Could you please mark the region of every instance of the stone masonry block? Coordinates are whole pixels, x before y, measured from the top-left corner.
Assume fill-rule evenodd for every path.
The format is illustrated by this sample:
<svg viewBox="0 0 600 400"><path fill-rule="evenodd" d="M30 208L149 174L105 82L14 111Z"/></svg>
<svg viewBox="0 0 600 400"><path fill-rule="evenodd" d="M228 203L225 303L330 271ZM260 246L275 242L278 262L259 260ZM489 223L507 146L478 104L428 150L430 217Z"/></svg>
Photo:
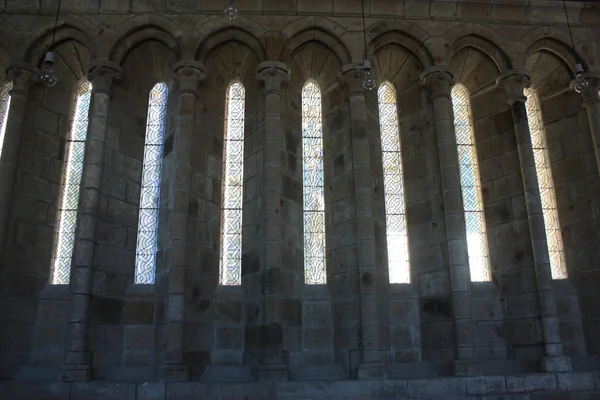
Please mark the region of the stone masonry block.
<svg viewBox="0 0 600 400"><path fill-rule="evenodd" d="M505 377L503 376L484 376L480 377L466 377L467 393L470 394L474 394L481 395L491 393L504 393L506 388Z"/></svg>
<svg viewBox="0 0 600 400"><path fill-rule="evenodd" d="M71 390L71 400L130 400L135 398L135 383L99 382L79 382L72 384Z"/></svg>
<svg viewBox="0 0 600 400"><path fill-rule="evenodd" d="M508 392L514 393L521 392L530 392L538 390L555 390L557 385L555 374L530 374L532 375L518 376L506 376L506 385Z"/></svg>
<svg viewBox="0 0 600 400"><path fill-rule="evenodd" d="M464 396L466 393L466 381L462 378L436 378L432 379L425 379L409 381L408 386L408 390L410 397L432 397L445 396L449 397L454 396Z"/></svg>

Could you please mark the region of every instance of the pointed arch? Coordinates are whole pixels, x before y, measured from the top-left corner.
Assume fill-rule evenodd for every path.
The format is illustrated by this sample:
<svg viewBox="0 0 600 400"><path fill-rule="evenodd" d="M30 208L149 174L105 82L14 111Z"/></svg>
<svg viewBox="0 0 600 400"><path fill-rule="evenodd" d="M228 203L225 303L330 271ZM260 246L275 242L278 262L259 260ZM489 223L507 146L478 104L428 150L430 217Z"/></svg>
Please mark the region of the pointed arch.
<svg viewBox="0 0 600 400"><path fill-rule="evenodd" d="M475 143L470 98L470 94L465 86L461 84L456 84L451 92L454 115L454 120L460 175L460 180L464 211L467 237L467 248L471 281L478 282L490 280L490 267L485 218L478 161Z"/></svg>
<svg viewBox="0 0 600 400"><path fill-rule="evenodd" d="M156 83L150 92L149 98L143 160L136 249L135 284L150 284L154 283L155 278L160 196L160 187L164 138L166 123L168 92L167 84L163 82Z"/></svg>
<svg viewBox="0 0 600 400"><path fill-rule="evenodd" d="M234 41L243 44L252 50L255 54L260 63L267 59L266 51L261 41L250 33L239 28L235 27L236 28L225 28L212 34L203 40L198 46L195 52L195 60L205 63L210 52L222 44L230 41Z"/></svg>
<svg viewBox="0 0 600 400"><path fill-rule="evenodd" d="M54 247L50 281L53 284L68 284L70 280L71 267L73 254L78 211L80 186L82 178L85 152L85 144L87 136L92 87L91 83L86 80L81 82L74 98L72 115L73 119L67 144L67 152L64 167L58 213L57 230Z"/></svg>
<svg viewBox="0 0 600 400"><path fill-rule="evenodd" d="M221 285L241 285L241 277L242 247L243 180L245 106L245 88L239 81L234 81L228 86L226 100L226 111L223 164L220 253L220 272L219 281Z"/></svg>
<svg viewBox="0 0 600 400"><path fill-rule="evenodd" d="M279 60L284 63L289 64L293 57L296 50L305 43L313 41L320 42L334 52L342 65L348 65L351 61L351 56L348 49L339 38L324 29L315 27L311 28L308 28L297 33L288 39L284 45L279 56Z"/></svg>
<svg viewBox="0 0 600 400"><path fill-rule="evenodd" d="M176 37L170 32L159 26L150 24L134 28L125 34L118 40L110 51L109 59L119 65L121 65L126 55L134 48L143 42L150 40L155 40L164 44L172 51L175 56L176 60L181 60L182 56L182 47Z"/></svg>
<svg viewBox="0 0 600 400"><path fill-rule="evenodd" d="M303 208L304 242L304 271L306 284L326 284L326 276L325 251L326 247L325 236L325 214L323 160L322 113L321 90L317 83L312 80L308 80L302 90L302 154L303 176Z"/></svg>
<svg viewBox="0 0 600 400"><path fill-rule="evenodd" d="M387 81L382 83L378 91L378 102L384 186L384 193L386 220L387 249L389 276L390 283L410 283L409 251L407 229L402 156L399 132L396 91L393 85Z"/></svg>
<svg viewBox="0 0 600 400"><path fill-rule="evenodd" d="M527 114L538 184L542 206L547 243L550 260L552 279L564 279L568 277L566 265L562 235L561 233L554 186L546 140L540 101L536 91L529 88L523 92L527 97L526 106Z"/></svg>
<svg viewBox="0 0 600 400"><path fill-rule="evenodd" d="M91 35L96 31L95 27L91 32L93 25L85 24L79 24L83 27L78 27L73 24L73 18L70 18L69 21L60 22L56 28L52 27L39 34L39 36L33 38L31 42L25 49L23 56L24 61L37 66L42 62L45 54L51 47L55 33L54 44L54 49L63 42L70 40L77 42L84 46L90 54L90 59L94 59L97 57L96 46ZM81 19L74 19L78 21Z"/></svg>

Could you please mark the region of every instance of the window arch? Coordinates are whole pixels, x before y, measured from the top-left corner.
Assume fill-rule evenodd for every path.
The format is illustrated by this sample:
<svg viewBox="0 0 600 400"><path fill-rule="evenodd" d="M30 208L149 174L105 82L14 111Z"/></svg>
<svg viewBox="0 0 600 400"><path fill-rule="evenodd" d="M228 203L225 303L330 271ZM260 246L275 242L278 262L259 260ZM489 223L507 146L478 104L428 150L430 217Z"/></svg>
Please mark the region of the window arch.
<svg viewBox="0 0 600 400"><path fill-rule="evenodd" d="M168 96L168 88L165 83L161 82L155 85L150 92L149 99L143 161L139 210L139 217L137 233L135 279L135 284L154 284L155 276L159 212L160 190L164 136L166 125L167 102Z"/></svg>
<svg viewBox="0 0 600 400"><path fill-rule="evenodd" d="M386 219L386 227L389 277L390 283L410 283L409 252L406 219L406 210L404 196L404 184L401 149L399 131L395 88L388 82L383 82L378 91L378 102L383 170Z"/></svg>
<svg viewBox="0 0 600 400"><path fill-rule="evenodd" d="M540 102L537 93L533 90L528 88L523 91L527 98L526 105L527 116L531 138L533 152L536 171L542 206L544 223L546 232L547 243L550 260L552 279L562 279L567 278L567 273L562 236L561 234L552 174L550 167L550 161L547 148Z"/></svg>
<svg viewBox="0 0 600 400"><path fill-rule="evenodd" d="M457 146L462 198L464 207L470 275L471 281L490 281L490 272L486 228L479 169L474 137L470 99L469 93L465 86L458 84L453 87L451 94L454 113L454 121Z"/></svg>
<svg viewBox="0 0 600 400"><path fill-rule="evenodd" d="M304 271L306 284L326 284L325 244L325 215L323 177L323 152L322 129L321 93L317 84L309 80L304 86L302 92L302 153L303 175L303 216L304 238Z"/></svg>
<svg viewBox="0 0 600 400"><path fill-rule="evenodd" d="M3 144L5 136L7 121L10 105L11 100L10 91L12 90L13 84L12 82L8 82L3 85L0 89L0 152L0 157L2 153Z"/></svg>
<svg viewBox="0 0 600 400"><path fill-rule="evenodd" d="M51 275L51 284L68 284L70 279L71 267L75 236L80 187L82 177L85 151L85 143L87 135L92 86L89 82L85 81L80 84L76 93L73 108L73 119L67 143L67 150L62 183L58 213L58 226Z"/></svg>
<svg viewBox="0 0 600 400"><path fill-rule="evenodd" d="M221 224L220 284L225 285L241 285L242 236L243 177L244 139L245 101L245 90L241 82L233 82L227 90L224 150L222 201Z"/></svg>

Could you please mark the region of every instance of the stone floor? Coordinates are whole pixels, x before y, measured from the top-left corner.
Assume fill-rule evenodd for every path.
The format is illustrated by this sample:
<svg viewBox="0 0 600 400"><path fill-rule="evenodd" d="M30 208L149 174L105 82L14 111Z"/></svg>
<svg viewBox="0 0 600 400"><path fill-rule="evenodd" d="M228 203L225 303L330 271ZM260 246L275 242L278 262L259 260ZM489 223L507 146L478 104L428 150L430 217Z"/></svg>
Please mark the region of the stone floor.
<svg viewBox="0 0 600 400"><path fill-rule="evenodd" d="M166 383L158 382L134 383L96 381L80 383L36 382L0 382L0 400L236 400L240 400L363 399L395 399L512 400L600 400L600 371L575 373L507 375L472 377L449 377L439 378L360 381L341 380L337 381L295 381L272 383L210 383L195 381Z"/></svg>

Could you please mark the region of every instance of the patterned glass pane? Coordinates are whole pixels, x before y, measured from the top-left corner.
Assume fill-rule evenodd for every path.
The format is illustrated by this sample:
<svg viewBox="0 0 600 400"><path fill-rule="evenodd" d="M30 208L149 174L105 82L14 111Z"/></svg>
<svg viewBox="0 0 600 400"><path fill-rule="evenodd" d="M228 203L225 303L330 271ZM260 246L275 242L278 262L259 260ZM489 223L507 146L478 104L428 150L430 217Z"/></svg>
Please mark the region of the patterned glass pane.
<svg viewBox="0 0 600 400"><path fill-rule="evenodd" d="M462 85L458 84L453 87L451 94L452 98L460 175L462 197L465 214L465 218L470 274L471 281L478 282L490 280L490 272L485 219L481 191L479 169L473 131L470 100L470 96L467 89Z"/></svg>
<svg viewBox="0 0 600 400"><path fill-rule="evenodd" d="M166 83L157 83L150 92L149 99L142 174L136 249L135 284L154 284L155 274L158 230L160 187L162 164L163 142L166 124L168 89Z"/></svg>
<svg viewBox="0 0 600 400"><path fill-rule="evenodd" d="M1 122L0 131L0 156L2 152L3 145L6 129L8 114L10 106L11 99L10 92L13 86L12 81L3 85L0 89L0 124Z"/></svg>
<svg viewBox="0 0 600 400"><path fill-rule="evenodd" d="M321 94L319 88L314 82L310 81L305 84L302 93L302 146L303 168L303 208L304 230L304 271L306 284L326 284L325 246L325 231L323 169L322 119L321 110Z"/></svg>
<svg viewBox="0 0 600 400"><path fill-rule="evenodd" d="M67 151L62 186L60 205L58 211L58 228L51 275L51 284L68 284L70 279L71 263L73 254L80 186L83 170L85 143L88 127L88 119L92 88L90 82L84 82L80 86L76 94L73 119L70 132L70 137L67 143Z"/></svg>
<svg viewBox="0 0 600 400"><path fill-rule="evenodd" d="M238 82L234 82L229 86L226 103L226 119L224 149L223 182L223 202L221 216L220 284L225 285L241 285L242 237L243 176L244 138L245 98L245 90L242 84Z"/></svg>
<svg viewBox="0 0 600 400"><path fill-rule="evenodd" d="M401 150L400 143L395 89L390 83L383 83L378 91L378 100L384 183L388 261L390 283L410 283L410 276L409 253L406 220L406 212L404 198L404 187Z"/></svg>
<svg viewBox="0 0 600 400"><path fill-rule="evenodd" d="M559 221L552 176L547 148L539 99L536 92L531 89L525 89L524 93L527 97L526 105L528 122L530 131L536 170L543 211L543 216L545 227L552 274L553 279L563 279L567 278L566 262L565 261L563 244Z"/></svg>

